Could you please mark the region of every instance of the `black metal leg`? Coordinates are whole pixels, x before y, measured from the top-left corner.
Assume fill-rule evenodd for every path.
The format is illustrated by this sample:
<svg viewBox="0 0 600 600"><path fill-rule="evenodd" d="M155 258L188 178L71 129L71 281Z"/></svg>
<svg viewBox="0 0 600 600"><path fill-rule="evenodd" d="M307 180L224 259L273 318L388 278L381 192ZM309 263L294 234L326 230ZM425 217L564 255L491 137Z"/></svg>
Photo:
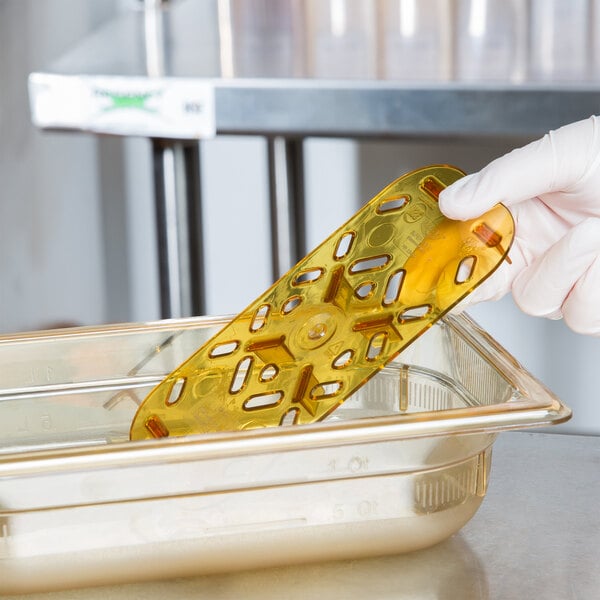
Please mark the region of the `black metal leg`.
<svg viewBox="0 0 600 600"><path fill-rule="evenodd" d="M152 139L159 262L161 313L162 318L176 318L205 314L202 224L200 177L200 154L198 141L188 141Z"/></svg>
<svg viewBox="0 0 600 600"><path fill-rule="evenodd" d="M280 137L268 138L269 197L270 201L272 257L272 275L274 280L286 272L300 260L306 253L304 185L303 140Z"/></svg>

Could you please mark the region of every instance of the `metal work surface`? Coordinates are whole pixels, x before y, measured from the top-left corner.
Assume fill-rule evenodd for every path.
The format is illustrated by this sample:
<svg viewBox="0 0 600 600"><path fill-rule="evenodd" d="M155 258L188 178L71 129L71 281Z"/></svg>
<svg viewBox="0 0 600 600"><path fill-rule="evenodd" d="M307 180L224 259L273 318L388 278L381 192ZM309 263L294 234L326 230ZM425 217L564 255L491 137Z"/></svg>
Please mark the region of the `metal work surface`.
<svg viewBox="0 0 600 600"><path fill-rule="evenodd" d="M539 433L502 433L495 445L489 492L480 510L458 535L433 548L411 554L316 565L294 566L247 573L226 574L161 582L31 595L29 600L129 599L186 598L224 600L243 598L260 600L320 598L327 599L425 599L500 600L516 598L541 598L552 600L597 598L600 587L600 512L597 507L600 496L600 438Z"/></svg>

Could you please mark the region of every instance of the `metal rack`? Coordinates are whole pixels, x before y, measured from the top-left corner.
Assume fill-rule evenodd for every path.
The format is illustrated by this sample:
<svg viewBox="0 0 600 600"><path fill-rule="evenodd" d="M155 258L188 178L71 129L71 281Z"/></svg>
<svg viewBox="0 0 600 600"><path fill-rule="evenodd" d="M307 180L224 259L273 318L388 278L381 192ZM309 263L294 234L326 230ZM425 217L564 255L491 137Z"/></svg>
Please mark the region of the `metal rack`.
<svg viewBox="0 0 600 600"><path fill-rule="evenodd" d="M29 83L32 118L37 127L148 138L152 143L158 232L162 317L177 317L203 313L202 244L199 147L198 140L224 134L264 136L267 140L271 207L272 273L275 279L305 254L302 140L310 136L392 139L521 136L537 136L549 130L600 111L600 86L594 83L573 85L521 84L478 85L457 83L414 84L377 80L325 80L292 77L254 78L250 72L241 77L222 77L223 48L220 44L217 12L194 0L168 3L149 0L136 11L126 12L83 41L45 71L31 73Z"/></svg>

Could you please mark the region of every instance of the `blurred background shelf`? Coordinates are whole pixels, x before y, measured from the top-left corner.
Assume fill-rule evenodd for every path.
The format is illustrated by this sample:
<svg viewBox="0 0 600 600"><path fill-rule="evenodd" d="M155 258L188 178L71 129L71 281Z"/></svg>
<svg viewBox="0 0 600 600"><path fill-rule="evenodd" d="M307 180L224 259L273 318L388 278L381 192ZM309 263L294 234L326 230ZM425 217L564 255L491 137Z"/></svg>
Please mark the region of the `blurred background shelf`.
<svg viewBox="0 0 600 600"><path fill-rule="evenodd" d="M196 90L214 90L214 122L216 134L247 134L301 136L330 136L387 138L411 136L508 136L539 135L553 128L588 116L600 110L600 81L528 82L518 75L515 81L403 81L382 78L381 69L373 65L370 79L362 77L365 73L347 66L331 67L328 77L313 77L310 72L321 72L312 63L303 43L297 41L299 25L288 21L301 18L295 14L297 2L285 2L271 24L260 22L260 14L249 24L222 12L231 10L231 3L188 0L146 3L150 8L125 11L73 47L47 69L30 75L30 91L33 121L40 126L94 131L98 133L119 133L118 126L104 126L93 109L101 107L103 98L93 93L113 85L123 93L139 94L151 90L166 94L188 84L192 98ZM191 126L187 134L167 125L178 120L182 106L161 106L163 123L157 128L166 137L195 139L201 137ZM140 125L128 124L126 135L151 136L157 116L147 113L145 121L130 103L129 114L137 113ZM253 39L243 25L256 27ZM267 36L275 31L280 35L274 43ZM90 92L78 96L72 90ZM356 80L346 76L356 73ZM94 106L80 106L83 101Z"/></svg>

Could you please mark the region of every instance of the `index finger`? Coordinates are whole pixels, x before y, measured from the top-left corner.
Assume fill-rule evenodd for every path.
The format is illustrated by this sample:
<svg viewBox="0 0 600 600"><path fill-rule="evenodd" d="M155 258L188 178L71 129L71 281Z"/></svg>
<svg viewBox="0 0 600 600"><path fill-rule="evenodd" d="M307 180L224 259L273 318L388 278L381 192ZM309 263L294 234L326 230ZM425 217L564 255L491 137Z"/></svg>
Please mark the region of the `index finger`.
<svg viewBox="0 0 600 600"><path fill-rule="evenodd" d="M551 192L565 190L574 184L584 175L591 158L596 156L600 150L600 146L598 118L594 116L586 120L577 122L548 133L542 138L514 150L490 163L478 173L467 176L449 187L440 194L439 203L441 211L449 218L464 220L479 216L500 202L509 207L525 200Z"/></svg>

